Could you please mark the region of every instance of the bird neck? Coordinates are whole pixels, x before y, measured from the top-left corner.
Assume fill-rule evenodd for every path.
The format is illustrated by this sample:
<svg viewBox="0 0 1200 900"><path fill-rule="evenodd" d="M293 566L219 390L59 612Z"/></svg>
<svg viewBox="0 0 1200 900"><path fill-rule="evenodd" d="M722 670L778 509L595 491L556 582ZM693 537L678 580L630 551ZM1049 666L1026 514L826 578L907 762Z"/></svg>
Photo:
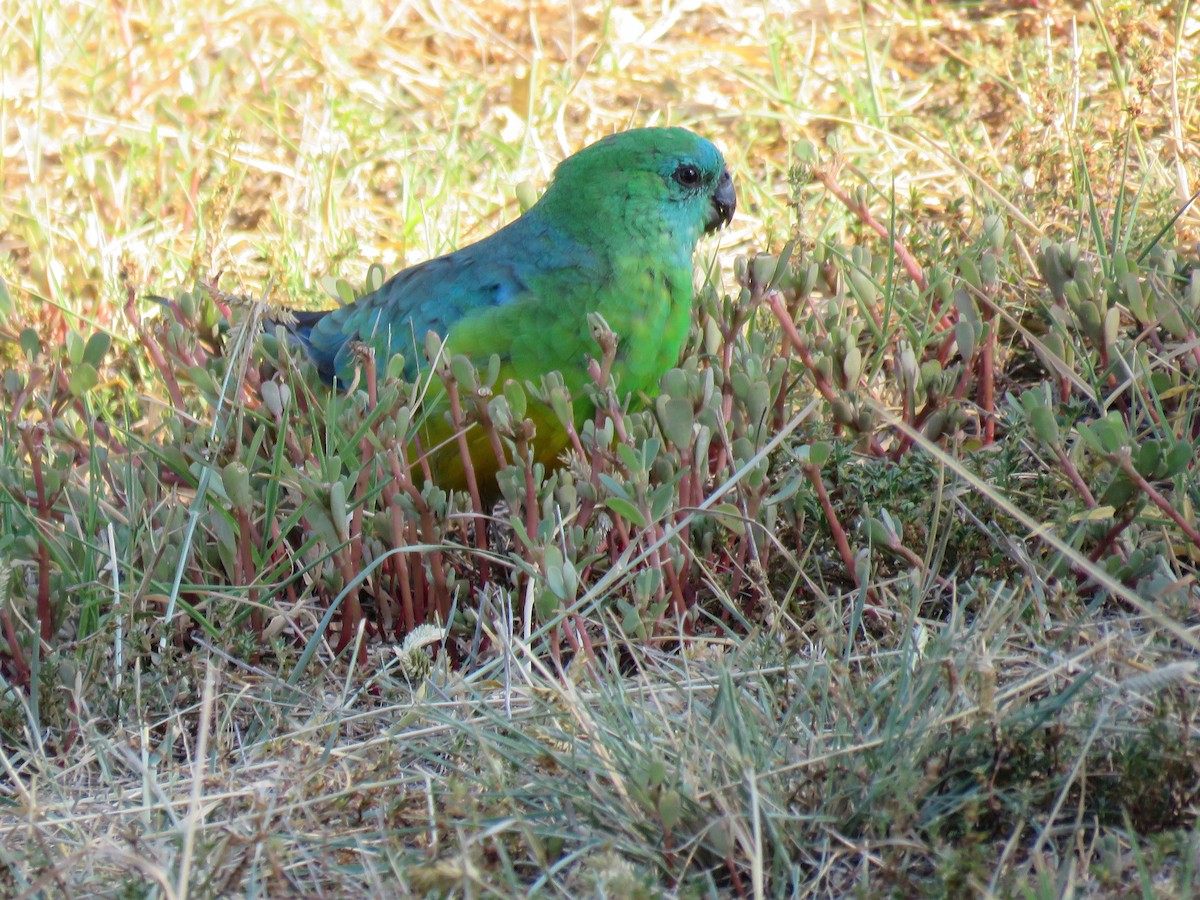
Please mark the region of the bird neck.
<svg viewBox="0 0 1200 900"><path fill-rule="evenodd" d="M556 181L528 214L536 213L552 227L601 256L650 255L670 267L691 268L693 251L700 235L699 228L685 221L680 210L651 201L642 200L636 191L615 192L609 187L595 183L564 189Z"/></svg>

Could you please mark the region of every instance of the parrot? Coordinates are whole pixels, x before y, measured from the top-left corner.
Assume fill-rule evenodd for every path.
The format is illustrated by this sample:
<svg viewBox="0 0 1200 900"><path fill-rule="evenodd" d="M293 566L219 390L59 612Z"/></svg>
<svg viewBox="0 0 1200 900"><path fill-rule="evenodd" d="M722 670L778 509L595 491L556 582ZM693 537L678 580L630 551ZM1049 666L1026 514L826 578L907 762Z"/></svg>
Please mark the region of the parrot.
<svg viewBox="0 0 1200 900"><path fill-rule="evenodd" d="M691 325L693 297L693 257L699 237L729 224L737 207L733 181L720 150L706 139L681 127L646 127L610 134L559 162L545 192L526 212L494 233L453 252L399 271L373 292L339 308L325 311L290 311L278 321L310 359L324 382L345 389L354 378L354 343L363 342L375 348L380 372L393 354L405 353L406 376L413 378L426 364L421 350L428 332L436 333L447 355L462 355L481 368L498 356L501 385L510 377L522 385L558 371L572 396L577 428L590 415L588 360L601 355L588 318L600 314L618 340L611 375L619 395L635 403L655 393L663 373L677 364ZM447 490L466 487L465 466L447 414L424 416L422 437L435 483ZM552 468L568 445L566 429L549 408L530 402L527 415L535 421L534 459ZM494 480L500 464L483 430L473 425L467 435L472 467L480 484Z"/></svg>

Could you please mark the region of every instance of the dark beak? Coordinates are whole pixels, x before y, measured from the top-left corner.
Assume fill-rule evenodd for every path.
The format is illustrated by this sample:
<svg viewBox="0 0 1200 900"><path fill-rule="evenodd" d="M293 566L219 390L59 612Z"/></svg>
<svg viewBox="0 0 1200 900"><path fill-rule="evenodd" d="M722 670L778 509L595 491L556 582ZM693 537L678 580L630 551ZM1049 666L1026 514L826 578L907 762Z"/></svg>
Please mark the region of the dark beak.
<svg viewBox="0 0 1200 900"><path fill-rule="evenodd" d="M712 208L706 224L706 232L710 232L730 223L736 208L736 196L729 170L723 170L712 197Z"/></svg>

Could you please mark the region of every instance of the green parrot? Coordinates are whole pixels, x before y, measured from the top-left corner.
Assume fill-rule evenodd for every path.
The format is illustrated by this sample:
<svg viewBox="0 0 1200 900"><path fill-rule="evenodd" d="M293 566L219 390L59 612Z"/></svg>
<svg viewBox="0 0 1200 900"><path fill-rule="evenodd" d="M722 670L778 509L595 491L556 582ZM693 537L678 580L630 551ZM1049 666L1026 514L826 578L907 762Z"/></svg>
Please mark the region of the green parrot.
<svg viewBox="0 0 1200 900"><path fill-rule="evenodd" d="M689 330L693 296L693 255L698 237L730 222L737 204L733 184L721 154L712 143L687 130L673 127L635 129L603 138L559 163L547 191L526 213L488 237L449 254L400 271L372 293L342 308L320 312L296 312L285 326L329 384L348 385L353 375L352 342L374 345L380 369L394 353L405 353L410 378L417 374L427 331L436 332L450 355L464 354L480 367L499 356L501 385L509 377L523 384L557 370L576 399L574 410L580 422L589 416L587 358L601 355L588 323L589 313L600 313L619 340L612 371L618 391L634 398L655 392L661 375L676 363ZM446 415L426 415L421 444L434 450L430 467L439 486L452 489L465 487L464 464ZM552 466L568 443L564 429L549 409L531 402L528 412L537 429L534 441L537 460ZM481 428L467 434L472 464L481 485L493 481L499 464Z"/></svg>

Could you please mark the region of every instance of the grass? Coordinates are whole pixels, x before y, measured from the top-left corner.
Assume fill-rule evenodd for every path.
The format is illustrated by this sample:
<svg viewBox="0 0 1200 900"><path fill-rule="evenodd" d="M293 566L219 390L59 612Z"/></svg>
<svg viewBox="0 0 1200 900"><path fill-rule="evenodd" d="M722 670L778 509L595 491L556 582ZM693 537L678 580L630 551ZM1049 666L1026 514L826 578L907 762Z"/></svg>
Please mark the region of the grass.
<svg viewBox="0 0 1200 900"><path fill-rule="evenodd" d="M1200 19L1191 3L839 3L797 13L786 4L431 4L285 11L236 1L220 6L8 6L0 14L0 890L16 896L419 895L713 896L1191 896L1200 886L1197 652L1198 350L1196 106L1200 100ZM427 487L398 452L420 388L390 377L348 396L331 395L253 328L254 300L315 307L509 222L565 155L616 128L665 122L695 128L725 149L740 195L734 227L702 245L694 340L647 411L622 411L597 383L599 409L567 467L550 473L525 462L523 410L555 385L500 386L447 360L437 374L509 453L499 508Z"/></svg>

